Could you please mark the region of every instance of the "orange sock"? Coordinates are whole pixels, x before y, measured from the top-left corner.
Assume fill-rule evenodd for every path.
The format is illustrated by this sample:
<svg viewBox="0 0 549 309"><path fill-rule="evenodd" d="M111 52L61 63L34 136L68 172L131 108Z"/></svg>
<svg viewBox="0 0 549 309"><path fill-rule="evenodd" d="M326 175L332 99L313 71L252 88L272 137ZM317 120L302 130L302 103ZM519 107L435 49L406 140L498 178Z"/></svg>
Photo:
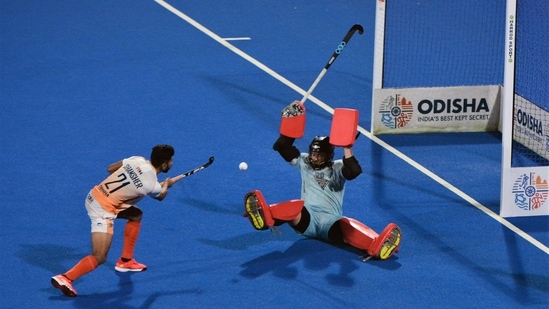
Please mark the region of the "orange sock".
<svg viewBox="0 0 549 309"><path fill-rule="evenodd" d="M88 255L82 259L72 268L64 274L67 278L73 281L82 276L92 271L96 268L97 268L98 264L97 260L92 256L94 255Z"/></svg>
<svg viewBox="0 0 549 309"><path fill-rule="evenodd" d="M127 221L124 232L124 237L123 248L121 257L127 259L133 258L134 250L137 239L139 234L141 223L133 221Z"/></svg>

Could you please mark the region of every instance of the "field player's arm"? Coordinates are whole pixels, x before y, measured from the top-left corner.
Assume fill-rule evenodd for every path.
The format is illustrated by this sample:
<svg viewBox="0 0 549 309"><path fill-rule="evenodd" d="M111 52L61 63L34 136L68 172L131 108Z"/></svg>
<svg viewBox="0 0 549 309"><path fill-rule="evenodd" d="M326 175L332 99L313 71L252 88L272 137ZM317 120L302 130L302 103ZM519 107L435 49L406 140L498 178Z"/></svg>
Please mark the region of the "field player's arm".
<svg viewBox="0 0 549 309"><path fill-rule="evenodd" d="M110 174L114 173L117 170L122 166L122 161L118 161L118 162L111 164L108 166L107 170L109 173Z"/></svg>
<svg viewBox="0 0 549 309"><path fill-rule="evenodd" d="M169 177L164 180L165 181L160 182L162 189L158 196L154 197L154 199L161 201L165 198L168 193L168 188L172 186L173 184L173 183Z"/></svg>

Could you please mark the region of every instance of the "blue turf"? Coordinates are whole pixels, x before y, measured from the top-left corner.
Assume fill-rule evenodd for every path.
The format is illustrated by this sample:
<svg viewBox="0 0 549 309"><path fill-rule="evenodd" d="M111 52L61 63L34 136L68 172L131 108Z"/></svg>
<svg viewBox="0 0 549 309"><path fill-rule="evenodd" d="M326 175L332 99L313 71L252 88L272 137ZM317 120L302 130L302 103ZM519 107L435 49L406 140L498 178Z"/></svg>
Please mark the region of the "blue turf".
<svg viewBox="0 0 549 309"><path fill-rule="evenodd" d="M348 186L344 206L345 215L361 220L379 232L390 221L402 226L404 237L401 252L389 261L361 263L357 252L302 238L284 225L281 237L254 230L243 216L242 198L248 190L260 189L270 203L298 197L300 184L297 173L270 148L278 133L280 109L301 96L219 44L152 1L40 1L12 2L1 0L0 5L0 127L0 160L3 170L0 187L2 260L0 281L4 308L270 308L274 307L381 308L518 308L546 308L549 304L548 255L367 138L361 136L354 149L365 172ZM369 129L373 35L374 2L352 1L203 1L192 3L178 0L170 3L222 37L250 36L251 41L234 41L234 45L306 90L326 63L335 45L353 23L362 23L366 33L353 39L313 94L333 107L359 108L361 126ZM49 284L49 277L66 270L89 252L89 223L83 204L87 190L105 177L107 165L131 154L147 155L155 143L171 143L177 149L172 175L193 168L215 155L214 165L174 186L165 201L143 200L140 204L145 213L135 257L150 268L144 273L118 274L112 269L121 249L123 221L117 222L114 240L107 263L75 282L79 297L67 299ZM501 136L481 133L385 136L384 140L497 213L499 202ZM303 150L315 134L328 134L331 116L309 101L306 137L295 144ZM548 246L548 222L546 217L509 220ZM247 172L237 170L241 160L249 163Z"/></svg>

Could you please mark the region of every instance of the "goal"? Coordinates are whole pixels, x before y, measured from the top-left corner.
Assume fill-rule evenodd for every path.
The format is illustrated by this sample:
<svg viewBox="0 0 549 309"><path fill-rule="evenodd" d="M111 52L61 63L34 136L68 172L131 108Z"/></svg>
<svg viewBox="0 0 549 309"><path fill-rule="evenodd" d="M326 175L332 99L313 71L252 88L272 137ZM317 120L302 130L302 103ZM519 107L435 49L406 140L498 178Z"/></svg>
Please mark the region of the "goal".
<svg viewBox="0 0 549 309"><path fill-rule="evenodd" d="M549 215L548 187L549 171L549 33L540 29L549 29L549 2L545 0L507 0L506 23L505 68L501 126L502 132L502 170L500 215L505 217Z"/></svg>
<svg viewBox="0 0 549 309"><path fill-rule="evenodd" d="M501 44L504 33L505 3L467 0L449 1L377 0L376 12L371 130L373 134L389 134L439 132L473 132L498 130L501 85L503 81L503 67L501 61Z"/></svg>
<svg viewBox="0 0 549 309"><path fill-rule="evenodd" d="M500 215L505 217L549 215L548 187L549 163L549 30L549 0L480 1L476 0L442 1L377 0L376 11L371 123L371 134L394 134L440 132L469 132L502 131L502 156L500 202Z"/></svg>

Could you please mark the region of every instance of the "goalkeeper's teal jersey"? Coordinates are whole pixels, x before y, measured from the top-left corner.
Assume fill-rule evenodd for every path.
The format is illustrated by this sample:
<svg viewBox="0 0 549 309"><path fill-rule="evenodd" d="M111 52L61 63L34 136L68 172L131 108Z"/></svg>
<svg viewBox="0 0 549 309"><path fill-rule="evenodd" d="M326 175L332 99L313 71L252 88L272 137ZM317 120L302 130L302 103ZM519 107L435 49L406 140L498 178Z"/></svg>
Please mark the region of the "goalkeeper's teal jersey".
<svg viewBox="0 0 549 309"><path fill-rule="evenodd" d="M305 205L310 212L317 212L329 214L339 218L342 216L342 204L346 179L342 176L343 160L335 160L332 166L318 170L314 170L307 162L309 154L302 153L292 165L300 171L302 178L301 199L305 201Z"/></svg>

